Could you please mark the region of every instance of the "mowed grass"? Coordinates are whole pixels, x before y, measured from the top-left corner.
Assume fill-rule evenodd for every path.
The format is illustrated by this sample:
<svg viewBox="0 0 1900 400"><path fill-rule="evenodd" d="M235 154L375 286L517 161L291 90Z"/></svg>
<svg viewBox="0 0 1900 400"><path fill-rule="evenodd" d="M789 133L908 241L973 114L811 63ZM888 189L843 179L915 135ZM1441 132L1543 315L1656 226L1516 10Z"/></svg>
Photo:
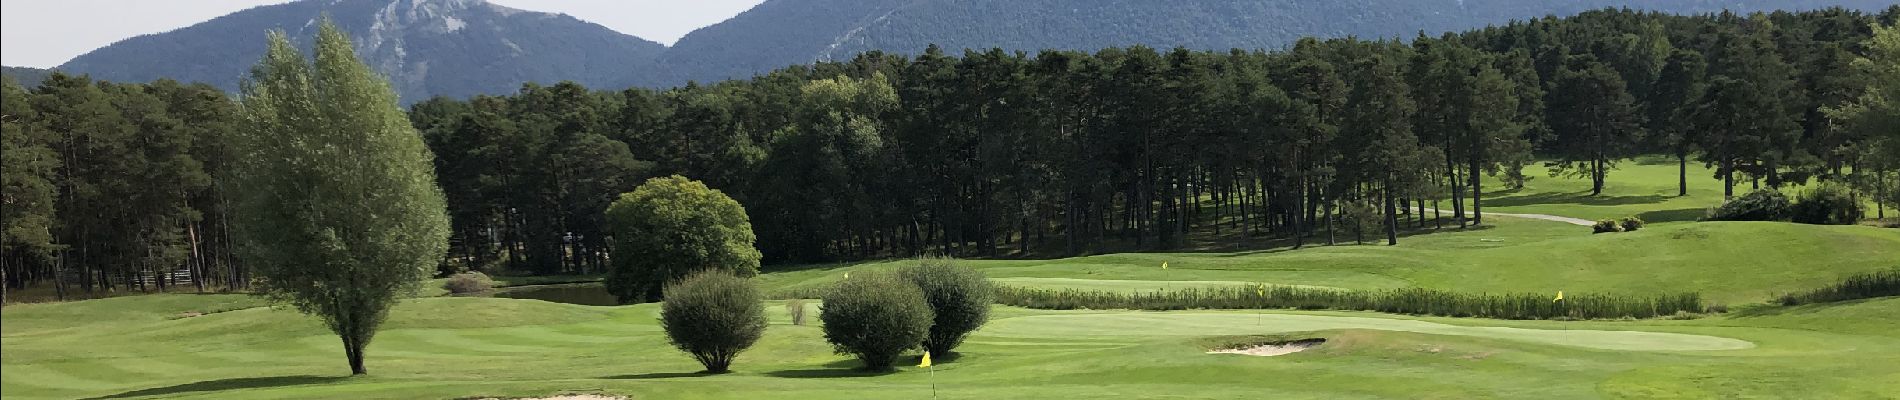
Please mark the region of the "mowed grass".
<svg viewBox="0 0 1900 400"><path fill-rule="evenodd" d="M934 382L942 399L1043 398L1844 398L1891 398L1900 391L1900 297L1789 307L1759 305L1778 294L1825 286L1851 275L1893 268L1900 260L1900 229L1746 222L1686 223L1720 201L1720 187L1692 168L1690 197L1674 198L1675 166L1629 162L1612 174L1605 195L1590 197L1584 180L1538 176L1522 190L1494 194L1488 211L1600 218L1639 215L1658 223L1638 232L1592 235L1585 226L1494 216L1481 228L1443 230L1401 238L1401 245L1343 245L1236 252L1124 253L1046 260L965 260L1002 285L1130 292L1267 283L1352 289L1429 288L1469 292L1550 292L1646 295L1695 290L1710 302L1734 305L1735 312L1694 320L1590 321L1517 321L1416 317L1363 312L1293 311L1046 311L997 306L991 325L973 335L955 359L939 357ZM403 301L369 349L370 376L348 377L338 341L315 319L246 296L172 294L9 306L0 311L0 394L9 399L126 398L458 398L542 396L561 393L604 393L638 398L727 399L929 398L933 378L915 367L888 374L863 374L852 359L831 353L818 326L792 324L780 302L767 306L772 325L758 346L740 357L733 374L702 376L698 365L666 344L654 305L592 307L513 299L431 297ZM819 289L851 273L899 267L905 260L769 267L755 280L769 292ZM1328 342L1307 352L1272 358L1203 354L1202 343L1252 335L1324 337ZM498 280L502 286L587 280L585 276Z"/></svg>
<svg viewBox="0 0 1900 400"><path fill-rule="evenodd" d="M1713 303L1740 304L1766 301L1777 294L1823 286L1855 274L1890 269L1900 263L1900 230L1858 226L1821 226L1766 222L1719 222L1662 224L1634 232L1593 235L1584 227L1554 222L1498 217L1487 222L1487 227L1407 237L1397 246L1369 245L1317 246L1303 249L1234 253L1126 253L1051 260L964 260L1001 284L1045 288L1126 291L1145 291L1258 283L1362 289L1417 287L1479 293L1556 292L1652 295L1694 290ZM769 290L811 288L834 282L850 272L895 268L907 262L899 260L867 263L771 268L757 279Z"/></svg>
<svg viewBox="0 0 1900 400"><path fill-rule="evenodd" d="M973 336L954 360L939 358L934 381L944 399L1041 398L1737 398L1882 398L1900 389L1900 298L1817 306L1768 308L1691 321L1508 321L1407 317L1355 312L1057 312L998 307L992 324ZM698 375L699 365L667 346L652 306L592 307L513 299L433 298L404 301L369 349L369 376L348 377L336 340L313 319L285 310L246 308L181 319L180 314L257 305L254 299L237 295L159 295L6 307L1 387L7 399L104 398L439 398L537 396L561 393L609 393L637 398L730 399L930 398L931 376L914 367L887 374L858 373L855 361L830 353L819 327L791 325L781 306L770 305L772 325L759 345L740 357L732 375ZM1272 358L1206 354L1198 344L1210 337L1259 334L1327 338L1328 342L1310 351Z"/></svg>
<svg viewBox="0 0 1900 400"><path fill-rule="evenodd" d="M1540 165L1528 166L1524 172L1529 178L1522 189L1506 189L1504 183L1494 177L1486 177L1484 211L1509 213L1544 214L1595 220L1637 216L1649 222L1678 222L1695 221L1704 216L1708 209L1724 202L1722 182L1715 174L1715 170L1691 159L1687 169L1687 195L1679 196L1679 168L1673 156L1651 156L1622 160L1608 175L1603 193L1591 196L1591 180L1581 177L1549 176L1548 170ZM1739 196L1753 190L1746 176L1736 175L1735 195ZM1780 189L1792 199L1807 187L1791 183ZM1870 201L1863 204L1870 219L1876 215L1875 205ZM1449 211L1450 205L1446 203L1441 205Z"/></svg>

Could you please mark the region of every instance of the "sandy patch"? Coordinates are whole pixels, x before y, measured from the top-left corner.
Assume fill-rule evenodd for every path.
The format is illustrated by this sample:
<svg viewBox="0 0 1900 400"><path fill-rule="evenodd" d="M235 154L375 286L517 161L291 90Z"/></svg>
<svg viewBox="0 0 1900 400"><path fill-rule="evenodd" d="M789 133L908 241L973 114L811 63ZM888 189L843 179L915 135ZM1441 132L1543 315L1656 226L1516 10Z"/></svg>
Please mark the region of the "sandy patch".
<svg viewBox="0 0 1900 400"><path fill-rule="evenodd" d="M516 398L511 400L626 400L626 397L613 396L594 394L565 394L546 397L522 398ZM487 398L482 400L503 400L499 398Z"/></svg>
<svg viewBox="0 0 1900 400"><path fill-rule="evenodd" d="M1278 356L1295 353L1307 350L1322 344L1325 340L1304 340L1292 342L1273 344L1264 344L1231 349L1223 349L1208 351L1207 354L1232 354L1267 357Z"/></svg>

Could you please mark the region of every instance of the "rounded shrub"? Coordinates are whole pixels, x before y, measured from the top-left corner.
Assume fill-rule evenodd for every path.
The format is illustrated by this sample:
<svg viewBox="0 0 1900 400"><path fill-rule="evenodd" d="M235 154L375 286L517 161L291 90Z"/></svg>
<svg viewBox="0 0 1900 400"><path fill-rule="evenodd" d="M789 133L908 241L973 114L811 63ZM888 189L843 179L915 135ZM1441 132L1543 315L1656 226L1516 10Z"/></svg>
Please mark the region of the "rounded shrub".
<svg viewBox="0 0 1900 400"><path fill-rule="evenodd" d="M1790 211L1791 203L1786 195L1771 189L1764 189L1751 192L1732 200L1726 202L1712 210L1704 220L1711 221L1775 221L1785 219Z"/></svg>
<svg viewBox="0 0 1900 400"><path fill-rule="evenodd" d="M1597 221L1593 226L1593 233L1614 233L1623 232L1624 228L1618 220L1611 219Z"/></svg>
<svg viewBox="0 0 1900 400"><path fill-rule="evenodd" d="M901 353L917 347L926 339L934 318L933 313L921 290L915 284L894 274L886 273L859 273L837 285L823 296L820 315L825 337L839 354L850 354L858 358L867 370L889 370Z"/></svg>
<svg viewBox="0 0 1900 400"><path fill-rule="evenodd" d="M1800 194L1790 209L1789 215L1793 222L1809 224L1834 225L1848 225L1857 223L1864 215L1865 211L1853 196L1849 189L1839 184L1829 182L1823 183Z"/></svg>
<svg viewBox="0 0 1900 400"><path fill-rule="evenodd" d="M493 282L491 278L484 273L471 271L456 274L448 278L443 284L443 288L454 294L464 294L484 292L493 289Z"/></svg>
<svg viewBox="0 0 1900 400"><path fill-rule="evenodd" d="M666 299L661 308L661 322L670 342L679 349L690 354L704 366L707 372L718 373L726 372L737 355L751 346L761 337L767 325L759 291L751 282L728 271L705 271L664 287Z"/></svg>
<svg viewBox="0 0 1900 400"><path fill-rule="evenodd" d="M902 276L920 288L934 315L934 320L923 346L930 353L940 355L950 354L968 335L986 323L990 306L994 298L994 290L990 281L978 271L945 258L925 258L918 260L916 265L899 270Z"/></svg>
<svg viewBox="0 0 1900 400"><path fill-rule="evenodd" d="M724 270L743 277L755 276L762 256L754 246L755 238L746 209L719 190L712 189L700 182L675 175L669 177L653 178L611 203L605 213L605 224L611 232L612 265L604 282L607 289L622 303L660 300L664 285L704 270Z"/></svg>
<svg viewBox="0 0 1900 400"><path fill-rule="evenodd" d="M1627 217L1621 220L1619 224L1624 232L1629 232L1637 231L1642 228L1647 223L1638 217L1632 216L1631 217Z"/></svg>

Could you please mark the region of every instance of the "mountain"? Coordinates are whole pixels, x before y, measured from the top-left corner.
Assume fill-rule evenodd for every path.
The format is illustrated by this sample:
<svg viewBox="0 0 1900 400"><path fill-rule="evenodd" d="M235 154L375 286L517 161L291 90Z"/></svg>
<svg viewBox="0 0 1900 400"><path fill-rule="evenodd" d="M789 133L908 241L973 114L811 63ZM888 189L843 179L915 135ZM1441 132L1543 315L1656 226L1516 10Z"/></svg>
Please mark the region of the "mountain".
<svg viewBox="0 0 1900 400"><path fill-rule="evenodd" d="M16 82L24 87L29 88L37 86L47 76L54 71L28 67L0 66L0 75L13 78Z"/></svg>
<svg viewBox="0 0 1900 400"><path fill-rule="evenodd" d="M278 28L306 47L314 34L317 20L327 13L336 24L354 35L360 58L388 76L406 103L438 95L456 97L514 92L522 82L572 80L593 87L631 86L641 67L664 50L662 45L564 15L517 10L477 0L306 0L284 4L256 7L169 32L133 37L82 55L56 68L67 73L92 75L95 79L140 82L163 78L210 83L233 92L265 51L265 32Z"/></svg>
<svg viewBox="0 0 1900 400"><path fill-rule="evenodd" d="M1107 47L1140 44L1158 48L1185 47L1199 49L1277 49L1301 37L1399 37L1409 39L1421 31L1432 34L1476 28L1548 15L1566 15L1608 7L1624 7L1672 13L1707 13L1727 9L1739 12L1780 9L1795 10L1839 6L1872 11L1893 4L1888 0L1330 0L770 0L724 22L689 33L659 57L655 71L646 75L648 85L665 86L692 80L706 81L745 77L782 66L824 60L844 60L868 49L914 55L933 42L948 50L999 47L1010 50L1071 49L1093 50Z"/></svg>
<svg viewBox="0 0 1900 400"><path fill-rule="evenodd" d="M728 20L691 32L670 48L565 15L516 10L477 0L307 0L253 8L173 31L130 38L73 59L56 69L116 81L147 81L159 78L207 82L232 91L264 51L264 32L278 28L307 43L317 21L325 13L356 37L361 57L391 78L406 103L438 95L453 97L513 93L522 82L577 81L590 87L673 86L687 82L743 78L789 65L848 59L869 49L914 55L933 43L950 50L998 47L1011 50L1070 49L1089 50L1139 44L1159 48L1230 49L1278 49L1303 36L1410 38L1417 34L1464 30L1549 15L1566 15L1608 7L1626 7L1672 13L1707 13L1726 9L1742 12L1777 9L1798 10L1837 6L1868 10L1891 6L1891 0L1092 0L768 0Z"/></svg>

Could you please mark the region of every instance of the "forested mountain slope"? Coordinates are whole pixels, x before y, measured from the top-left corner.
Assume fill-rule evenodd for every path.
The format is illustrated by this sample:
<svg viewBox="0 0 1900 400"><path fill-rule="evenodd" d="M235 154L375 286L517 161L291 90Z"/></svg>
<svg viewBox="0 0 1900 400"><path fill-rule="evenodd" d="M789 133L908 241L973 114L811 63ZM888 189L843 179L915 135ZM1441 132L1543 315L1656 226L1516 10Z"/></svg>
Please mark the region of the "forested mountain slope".
<svg viewBox="0 0 1900 400"><path fill-rule="evenodd" d="M49 75L52 71L48 70L28 67L22 67L6 66L0 68L0 75L11 77L19 84L26 87L31 87L36 86Z"/></svg>
<svg viewBox="0 0 1900 400"><path fill-rule="evenodd" d="M1327 1L1257 0L770 0L729 20L688 34L662 55L648 85L671 86L690 80L706 81L744 77L783 66L823 60L844 60L869 49L914 55L933 42L949 50L998 47L1011 50L1065 49L1088 50L1140 44L1164 49L1179 46L1195 49L1278 49L1303 36L1330 37L1413 37L1420 31L1434 33L1469 29L1548 15L1564 16L1606 7L1628 7L1671 13L1703 13L1719 11L1800 10L1836 6L1872 10L1892 4L1881 0L1581 0L1550 1L1490 0L1349 0Z"/></svg>

